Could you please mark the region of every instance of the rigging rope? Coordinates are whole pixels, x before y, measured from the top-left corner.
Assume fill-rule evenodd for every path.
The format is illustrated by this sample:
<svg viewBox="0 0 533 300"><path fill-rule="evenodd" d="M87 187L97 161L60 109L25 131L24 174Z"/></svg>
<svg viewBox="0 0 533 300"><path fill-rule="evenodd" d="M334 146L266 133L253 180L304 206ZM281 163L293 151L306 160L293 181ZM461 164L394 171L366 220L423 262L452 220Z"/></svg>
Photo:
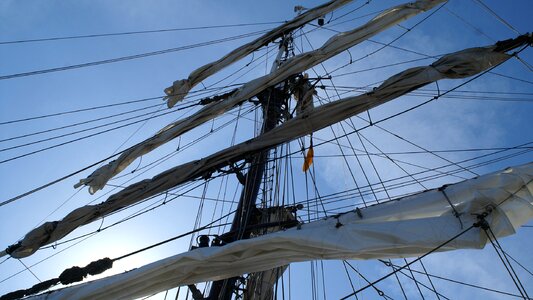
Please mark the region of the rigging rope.
<svg viewBox="0 0 533 300"><path fill-rule="evenodd" d="M32 136L51 132L63 129L74 127L112 118L156 107L158 107L157 110L110 122L62 134L42 139L21 144L0 149L0 152L11 150L61 138L64 137L108 126L143 117L150 116L139 121L138 122L128 123L128 126L139 122L146 121L166 115L176 111L182 110L196 106L205 105L208 100L211 101L218 100L217 95L209 98L205 98L198 100L194 104L184 105L193 102L193 100L183 102L176 106L177 110L168 110L167 112L155 115L155 113L160 112L162 104L158 104L131 110L115 114L75 123L50 129L25 134L0 140L0 142L3 142ZM216 90L220 90L227 87L220 87ZM106 130L101 133L107 132L111 130ZM204 94L210 92L202 92Z"/></svg>
<svg viewBox="0 0 533 300"><path fill-rule="evenodd" d="M384 292L376 287L372 282L371 282L359 271L348 262L345 260L343 261L355 272L364 280L375 290L378 295L385 298L386 296ZM358 294L355 291L354 290L354 295Z"/></svg>
<svg viewBox="0 0 533 300"><path fill-rule="evenodd" d="M340 299L341 300L345 300L358 293L382 281L387 278L411 265L416 262L433 253L446 245L461 236L475 227L476 227L477 223L472 225L466 229L462 231L450 239L441 244L435 248L427 252L423 255L419 257L404 265L374 281L352 293Z"/></svg>
<svg viewBox="0 0 533 300"><path fill-rule="evenodd" d="M437 297L437 299L440 299L440 297L443 297L444 299L451 300L451 299L445 296L436 290L434 286L430 287L419 281L412 275L411 276L400 270L399 273L403 275L411 280L415 281L417 284L422 286L430 291L434 292ZM419 272L419 273L428 275L426 274L428 273ZM394 271L394 267L390 266L392 267Z"/></svg>
<svg viewBox="0 0 533 300"><path fill-rule="evenodd" d="M530 299L528 294L517 274L509 261L497 239L496 236L488 224L484 225L486 226L482 226L482 228L504 266L518 290L524 299ZM499 248L502 252L498 251Z"/></svg>
<svg viewBox="0 0 533 300"><path fill-rule="evenodd" d="M219 25L175 28L163 29L134 31L113 33L104 33L83 35L79 35L52 37L39 38L19 40L5 41L0 41L0 45L10 44L54 41L62 40L81 39L89 38L108 37L112 36L133 35L154 33L171 32L181 31L200 30L204 29L227 28L249 26L278 24L285 23L282 21L272 22L247 23L237 24Z"/></svg>
<svg viewBox="0 0 533 300"><path fill-rule="evenodd" d="M332 199L330 202L335 201L351 200L356 193L353 191L357 191L359 194L359 189L351 189L343 192L339 192L324 196L327 198ZM405 186L413 184L411 180L389 185L390 190L397 188L405 187ZM424 181L431 180L445 176L449 174L444 174L442 175L431 175L418 179ZM410 177L406 175L392 179L384 181L386 182L393 182L405 178ZM417 175L425 173L431 172L431 170L426 170L418 173L414 173L411 175ZM467 160L472 160L476 159L480 157L485 157L496 153L490 153L492 154L481 155L481 156L469 159ZM347 195L343 198L339 198L336 200L332 197L343 194ZM353 204L345 206L337 209L344 209L353 208ZM486 163L482 163L468 167L478 167L488 164ZM455 170L452 170L452 172L461 172L460 168ZM441 168L446 168L452 165L445 165ZM366 192L366 194L360 196L362 196L370 194L370 192ZM401 198L410 194L405 195L400 195ZM353 192L352 194L348 194L349 192ZM302 201L297 203L303 203ZM365 187L368 188L368 186Z"/></svg>
<svg viewBox="0 0 533 300"><path fill-rule="evenodd" d="M355 184L357 189L359 190L359 186L351 167L346 158L344 155L344 152L340 144L336 138L337 141L336 145L337 144L341 153L343 157L343 159L350 173L351 177ZM303 33L303 38L304 36L311 49L314 50L314 48L311 42L305 33ZM334 137L337 138L337 137L336 133L332 126L328 126L331 130ZM326 69L323 63L320 63L320 65L323 69L326 74L330 74L329 73ZM347 137L347 140L349 143L351 147L348 147L355 153L354 147L351 144L351 142ZM321 77L320 76L313 66L312 70L319 79ZM361 169L364 174L364 169L362 169L359 159L357 156L355 156L358 163L361 168ZM365 208L366 206L365 200L362 196L361 198L365 204ZM324 91L329 100L330 98L326 91ZM346 133L342 124L341 125L342 130ZM317 96L320 102L320 97ZM333 82L331 78L330 77L330 81ZM303 49L299 51L303 52ZM323 209L325 213L325 208L323 208Z"/></svg>
<svg viewBox="0 0 533 300"><path fill-rule="evenodd" d="M94 119L78 122L71 124L53 128L24 134L3 139L0 140L0 142L4 142L33 136L51 132L69 128L87 124L124 115L148 109L157 107L161 107L161 103L123 112ZM0 149L0 151L4 151L33 144L34 143L28 143L15 147L11 147ZM151 113L151 111L150 113L139 115L133 118L141 117ZM100 126L112 125L114 123L109 123ZM74 134L80 132L72 132L68 134ZM39 140L37 143L47 140ZM121 120L117 122L121 122L125 120ZM91 128L85 130L91 130ZM56 137L62 137L61 135ZM156 112L161 110L158 109Z"/></svg>
<svg viewBox="0 0 533 300"><path fill-rule="evenodd" d="M114 157L123 153L124 152L129 150L130 148L126 149L111 155L86 167L61 177L43 185L33 189L1 202L0 203L0 207L25 197L46 188L62 181L80 173L100 164ZM187 147L191 146L198 141L206 137L204 136L184 146L181 150L185 149ZM173 152L162 159L166 160L173 156L177 154L177 152ZM229 122L221 126L229 124ZM143 169L143 167L139 169Z"/></svg>
<svg viewBox="0 0 533 300"><path fill-rule="evenodd" d="M82 68L125 61L160 55L175 52L211 45L224 42L236 40L258 35L269 31L271 30L262 30L248 33L209 41L161 50L126 56L78 64L60 67L37 70L33 71L9 74L0 76L0 80L5 80L49 73L69 70Z"/></svg>
<svg viewBox="0 0 533 300"><path fill-rule="evenodd" d="M144 122L144 121L174 113L176 111L187 109L201 104L197 103L186 106L179 107L175 109L153 116L128 123L108 129L77 138L63 142L43 148L8 158L1 160L0 164L6 163L15 160L39 153L48 150L90 138L99 135L103 134L123 128L140 123ZM101 126L96 126L90 129L96 129L107 125L99 125ZM13 149L21 147L25 144L17 146L11 147ZM55 139L58 138L52 138L44 139L44 141ZM9 148L5 149L1 149L0 151L5 151L11 149ZM64 134L59 137L70 135L71 134ZM115 124L120 122L112 122L109 124ZM34 142L32 143L27 143L27 145L38 143ZM142 116L148 115L154 113L152 112L149 113ZM86 130L82 130L77 132L78 133ZM133 119L129 118L125 120Z"/></svg>
<svg viewBox="0 0 533 300"><path fill-rule="evenodd" d="M438 279L457 284L473 288L491 292L509 296L521 298L522 296L517 294L513 294L508 292L498 290L491 288L473 284L472 283L468 283L462 280L461 281L448 278L432 274L428 274L430 277ZM413 269L413 272L421 274L423 274L423 272ZM397 268L401 266L399 266L395 264L392 264L393 267ZM382 262L387 265L390 263L381 261Z"/></svg>
<svg viewBox="0 0 533 300"><path fill-rule="evenodd" d="M24 118L0 122L0 125L4 125L9 124L34 120L39 119L69 114L94 110L105 108L125 105L129 104L149 101L159 99L160 99L164 96L160 96L154 97L145 98L137 100L133 100L105 105L86 108L79 109L68 111L49 114Z"/></svg>
<svg viewBox="0 0 533 300"><path fill-rule="evenodd" d="M491 14L498 20L505 25L510 29L516 33L520 35L520 32L516 29L509 23L506 21L501 17L494 11L488 6L483 2L480 0L474 0L480 5Z"/></svg>

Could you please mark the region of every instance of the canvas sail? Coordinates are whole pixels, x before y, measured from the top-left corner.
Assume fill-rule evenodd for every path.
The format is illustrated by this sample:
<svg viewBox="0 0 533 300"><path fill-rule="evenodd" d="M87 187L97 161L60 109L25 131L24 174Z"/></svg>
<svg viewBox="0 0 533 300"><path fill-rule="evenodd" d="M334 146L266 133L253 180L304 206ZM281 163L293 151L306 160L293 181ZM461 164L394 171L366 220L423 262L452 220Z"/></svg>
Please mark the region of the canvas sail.
<svg viewBox="0 0 533 300"><path fill-rule="evenodd" d="M287 33L296 29L315 19L325 15L351 2L353 0L334 0L309 10L290 21L273 29L255 40L244 45L234 50L218 60L205 65L197 69L190 74L187 79L179 80L175 81L172 86L165 89L167 104L169 108L173 107L176 103L182 100L192 88L208 77L237 61L245 57L254 51L264 46Z"/></svg>
<svg viewBox="0 0 533 300"><path fill-rule="evenodd" d="M179 286L201 282L217 280L247 273L268 270L291 263L321 259L369 259L396 258L420 256L436 248L479 220L477 214L488 213L486 220L496 237L501 237L514 234L516 229L533 218L533 162L451 185L360 209L359 213L353 211L306 224L286 230L232 243L219 247L200 248L155 262L128 272L33 297L30 299L116 299L144 297ZM445 245L438 251L447 251L459 249L482 248L487 242L487 237L481 228L473 228Z"/></svg>
<svg viewBox="0 0 533 300"><path fill-rule="evenodd" d="M111 213L196 178L205 176L231 163L244 159L246 155L271 148L299 137L321 129L391 100L425 85L443 78L462 78L471 76L504 62L512 56L501 52L510 50L526 43L530 43L531 36L525 35L513 40L501 42L489 47L471 48L444 56L429 66L412 68L391 77L375 90L366 94L347 98L320 106L310 110L288 121L265 134L229 148L225 149L205 158L187 163L168 170L152 178L141 181L131 185L111 196L105 201L97 205L90 205L79 208L70 213L63 220L52 222L47 222L31 231L18 243L8 248L2 255L9 254L13 257L19 258L31 255L42 246L59 240L78 227L92 222Z"/></svg>
<svg viewBox="0 0 533 300"><path fill-rule="evenodd" d="M81 180L75 187L83 185L89 186L89 192L92 194L104 187L108 180L123 170L136 159L188 131L230 110L237 105L253 97L268 87L277 84L290 76L304 71L332 57L413 16L428 10L445 1L446 0L421 0L397 6L385 11L364 25L351 31L340 33L332 37L321 47L315 50L292 57L285 62L274 72L246 83L228 98L219 102L211 103L192 115L168 125L158 133L150 138L132 147L123 153L116 159L94 171L90 176Z"/></svg>

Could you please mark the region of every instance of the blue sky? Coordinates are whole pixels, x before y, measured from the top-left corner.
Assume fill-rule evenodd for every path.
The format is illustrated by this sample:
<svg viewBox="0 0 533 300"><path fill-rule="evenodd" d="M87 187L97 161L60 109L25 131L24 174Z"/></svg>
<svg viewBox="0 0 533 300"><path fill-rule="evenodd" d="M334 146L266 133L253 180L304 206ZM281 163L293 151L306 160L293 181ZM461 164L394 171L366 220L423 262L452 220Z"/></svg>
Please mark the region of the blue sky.
<svg viewBox="0 0 533 300"><path fill-rule="evenodd" d="M285 21L294 17L293 6L313 7L322 1L268 1L233 1L229 4L221 1L4 1L0 2L0 42L37 38L232 24ZM0 81L0 122L160 96L163 89L205 63L214 60L252 38L244 39L139 59ZM532 142L533 75L518 59L513 59L460 89L483 99L466 99L464 92L457 98L443 98L382 124L383 128L427 149L437 150L509 147ZM517 36L474 0L451 0L447 5L392 45L420 53L419 55L390 47L333 73L336 87L360 87L371 86L408 67L429 64L431 59L369 71L362 70L420 58L421 54L434 56ZM84 63L183 46L271 28L276 24L29 43L0 44L0 76ZM147 138L169 123L195 111L191 109L176 112L73 143L0 164L0 200L4 200L77 170ZM104 256L115 257L192 229L201 203L197 198L181 197L155 210L98 234L30 268L40 280L55 277L64 269L74 265L82 266ZM91 197L84 189L78 192L71 187L80 179L90 174L91 169L0 209L0 248L10 245L43 220L57 220L78 206L105 200L99 197L115 188L111 185ZM237 108L229 115L208 123L135 162L126 172L126 176L109 182L120 187L151 176L181 163L208 155L231 144L235 122L189 148L183 146L230 121L239 113ZM490 246L481 251L476 250L434 255L424 261L429 273L516 293L512 283ZM0 143L2 149L150 112L161 114L166 108L160 99L0 126L0 140L152 106L153 108L93 123ZM355 184L348 172L353 171L359 184L365 185L365 175L373 184L379 181L368 157L360 158L365 174L351 156L349 169L342 158L322 157L340 155L339 145L327 144L315 148L315 172L320 194L325 195L352 188ZM325 70L330 71L367 54L380 47L376 42L388 43L426 17L426 13L389 30L325 63ZM521 33L531 31L530 13L533 4L526 0L505 1L485 0L483 2ZM118 273L188 249L190 239L184 239L124 260L104 275ZM397 152L421 150L376 127L361 131L377 148L364 141L370 152ZM330 23L331 29L345 31L361 25L383 8L403 3L399 1L373 1L360 9ZM341 262L324 262L326 298L337 299L351 291ZM533 228L521 228L518 235L503 239L501 246L531 270L533 266L526 249L531 247ZM237 186L232 177L230 184L218 178L206 186L196 182L189 196L201 196L204 190L207 197L233 200ZM292 294L293 299L310 299L309 263L291 266ZM430 168L448 164L431 154L396 154L394 158L410 164L400 164L410 174L422 171L415 164ZM372 120L378 120L431 98L410 95L371 111ZM62 138L0 152L0 161L99 131L93 130ZM501 295L486 293L435 280L439 291L453 299L458 295L499 299ZM38 280L29 272L25 271L0 284L0 294L35 284ZM480 174L533 160L531 152L473 169ZM265 74L272 61L257 60L257 67L240 78L232 76L214 87L244 82ZM384 182L405 175L402 169L380 157L373 160ZM262 54L275 55L275 47L269 47L206 80L203 85L210 86ZM115 222L137 211L147 203L77 230L68 237L75 237ZM367 278L375 279L389 271L379 261L353 262ZM252 113L239 120L234 140L241 142L253 136L254 117ZM299 172L302 159L298 157L295 162L297 202L314 196L314 190L305 188L305 177ZM229 205L205 200L200 224L207 224L213 216L229 210ZM11 259L0 265L0 281L25 268L20 262ZM69 244L43 250L22 261L29 266L66 248ZM314 49L335 33L328 30L316 30L307 34ZM491 151L441 153L446 159L459 162ZM403 298L395 281L386 281L379 287L395 300ZM182 151L153 168L131 173L138 166L142 168L164 156L174 153L179 146ZM429 189L462 178L448 176L423 183ZM326 18L332 20L362 5L363 1L356 1ZM421 297L412 282L401 277L410 298ZM419 184L389 191L394 195L425 189ZM296 52L312 48L300 34L295 40ZM440 90L452 88L463 81L447 80L439 83ZM524 62L533 63L533 52L529 48L519 55ZM326 129L315 136L315 140L333 138L332 130ZM522 280L533 287L533 277L519 269ZM374 290L362 293L362 299L379 298ZM352 134L350 141L357 148L363 147L357 136ZM357 128L366 125L361 119L351 118ZM456 174L466 179L475 175L467 171ZM435 84L425 88L428 94L435 93ZM357 286L365 281L351 273ZM326 89L332 101L336 99L334 90ZM252 109L252 105L243 105L240 114ZM314 69L320 75L326 73L321 65ZM491 157L464 163L465 167ZM333 125L335 132L342 132L342 125ZM347 139L339 141L343 146L350 146ZM318 298L324 298L321 282ZM432 298L434 294L423 290L425 296ZM416 276L426 284L427 278ZM332 82L323 81L329 89Z"/></svg>

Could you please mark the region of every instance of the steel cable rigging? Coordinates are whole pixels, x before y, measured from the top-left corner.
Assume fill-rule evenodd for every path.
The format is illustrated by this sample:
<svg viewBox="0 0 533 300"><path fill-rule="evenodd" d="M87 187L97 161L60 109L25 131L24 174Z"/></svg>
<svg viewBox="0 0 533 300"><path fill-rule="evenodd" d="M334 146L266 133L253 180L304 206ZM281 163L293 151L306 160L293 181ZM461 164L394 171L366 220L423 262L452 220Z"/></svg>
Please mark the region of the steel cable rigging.
<svg viewBox="0 0 533 300"><path fill-rule="evenodd" d="M194 30L213 29L240 27L248 26L267 25L280 24L285 22L282 21L272 22L245 23L239 24L218 25L206 26L188 27L178 28L172 28L149 30L143 30L123 32L90 34L82 35L61 36L53 37L48 37L28 39L15 40L7 41L0 41L0 45L37 42L56 41L64 40L81 39L91 38L108 37L130 35L135 35L167 32L186 31Z"/></svg>
<svg viewBox="0 0 533 300"><path fill-rule="evenodd" d="M37 75L82 68L95 66L131 60L164 54L186 50L215 44L255 36L270 31L268 30L263 30L219 39L172 48L137 54L90 62L60 67L50 68L5 75L0 75L0 80L5 80L36 75Z"/></svg>
<svg viewBox="0 0 533 300"><path fill-rule="evenodd" d="M103 162L124 152L130 149L129 148L110 156L98 162L87 167L77 171L69 174L53 181L31 190L9 199L4 201L0 203L0 206L10 203L33 193L43 189L66 179L84 171ZM17 157L19 158L39 152L46 150L51 149L50 147L42 149L38 151L33 151L33 153L28 153L22 156ZM48 115L46 116L40 116L35 118L47 117L53 115ZM53 148L61 146L61 143L52 147ZM94 108L87 108L90 109L100 108L99 106ZM225 87L234 86L235 85L229 85ZM62 114L60 113L54 114L55 115ZM130 104L130 101L125 102ZM81 110L71 111L76 112ZM108 107L107 105L102 107ZM83 138L91 137L87 136ZM70 111L66 113L71 113ZM34 118L29 118L32 119Z"/></svg>
<svg viewBox="0 0 533 300"><path fill-rule="evenodd" d="M107 157L88 166L78 170L59 178L33 189L1 202L0 203L0 207L7 204L20 199L43 189L53 185L64 180L80 173L108 160L129 150L131 148L128 148L113 154ZM180 151L175 151L177 152L173 152L151 164L151 165L159 161L164 161L177 154ZM182 150L193 145L197 142L205 137L205 135L188 144L180 150ZM226 126L231 123L231 121L222 125L222 127ZM211 134L216 131L207 133L207 135Z"/></svg>
<svg viewBox="0 0 533 300"><path fill-rule="evenodd" d="M268 29L229 37L205 42L193 44L185 46L161 50L143 53L134 55L118 57L116 58L90 62L61 67L31 71L6 75L0 75L0 80L5 80L14 78L30 76L49 73L98 65L112 63L158 55L185 50L229 41L248 37L271 31ZM142 30L138 32L131 32L112 34L102 34L98 35L79 36L38 39L32 40L26 40L29 42L45 40L65 39L78 38L118 35L122 35L144 33ZM19 41L3 42L6 43L15 43ZM145 31L145 33L150 33L154 31ZM375 12L368 15L377 14ZM155 32L162 32L165 30L157 31ZM25 40L21 40L20 42L25 42ZM312 31L317 30L315 29L311 30Z"/></svg>
<svg viewBox="0 0 533 300"><path fill-rule="evenodd" d="M163 116L171 113L172 111L167 112L156 115L151 115L155 112L150 112L124 119L88 128L39 140L0 149L0 152L11 150L56 139L100 128L108 126L149 115L150 117L113 128L112 128L86 136L90 137L135 124L146 120ZM92 122L118 116L145 109L158 106L160 105L154 105L147 107L129 111L105 117L103 117L56 128L23 135L0 140L0 142L7 141L30 136L42 133L46 133L57 130L86 124ZM258 65L252 67L245 73L234 80L228 85L214 88L210 87L191 93L192 94L196 93L196 97L214 90L219 90L236 85L232 83L245 74L256 68ZM244 67L248 67L252 63L259 60L268 55L268 51L264 54L257 57L252 56L252 60L243 67L234 72L213 84L212 86L219 83L241 71ZM26 154L20 155L14 159L37 153L46 150L57 147L57 145L52 146L37 150ZM72 142L81 140L87 137L82 137L73 140L58 144L61 146ZM19 121L45 117L46 116L41 116L37 117L29 118L15 121ZM61 115L62 113L47 115L50 116ZM9 159L0 162L1 163L9 161L13 159ZM188 107L201 104L198 102L197 104L189 105ZM126 103L136 102L134 101L127 101ZM100 106L96 108L106 107L108 106ZM83 111L81 110L75 110L74 112ZM181 106L186 103L182 102Z"/></svg>
<svg viewBox="0 0 533 300"><path fill-rule="evenodd" d="M34 116L0 122L0 125L5 125L15 123L30 121L40 119L60 116L102 109L131 104L150 101L157 100L161 100L164 96L160 96L138 99L130 100L104 105L76 109L68 111L64 111L46 114L42 115ZM189 92L188 94L195 95L205 94L203 93L217 91L224 88L229 88L239 86L242 84L240 83L236 84L227 85L222 87L217 87L205 89L194 91Z"/></svg>

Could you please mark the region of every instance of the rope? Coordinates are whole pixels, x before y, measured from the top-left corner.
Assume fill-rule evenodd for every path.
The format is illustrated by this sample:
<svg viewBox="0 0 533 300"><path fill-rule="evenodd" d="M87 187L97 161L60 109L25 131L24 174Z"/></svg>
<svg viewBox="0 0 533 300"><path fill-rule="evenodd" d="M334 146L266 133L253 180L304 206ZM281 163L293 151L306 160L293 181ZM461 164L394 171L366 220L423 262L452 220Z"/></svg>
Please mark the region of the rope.
<svg viewBox="0 0 533 300"><path fill-rule="evenodd" d="M83 268L75 266L65 270L58 277L36 284L30 288L15 291L4 295L0 297L0 300L8 300L17 299L44 291L60 283L65 285L80 281L89 275L97 275L111 268L114 260L106 258L91 262Z"/></svg>
<svg viewBox="0 0 533 300"><path fill-rule="evenodd" d="M464 228L463 223L460 217L460 215L453 204L452 203L445 191L447 185L445 185L441 187L437 190L441 191L444 196L446 200L449 204L453 211L453 215L458 219L460 223L461 229Z"/></svg>
<svg viewBox="0 0 533 300"><path fill-rule="evenodd" d="M149 52L127 56L125 56L109 59L78 64L61 67L51 68L19 73L17 73L0 76L0 80L4 80L23 77L43 74L68 70L113 63L130 60L165 54L189 49L196 48L229 41L246 38L270 31L268 30L262 30L249 33L228 37L210 41L204 42L173 48Z"/></svg>
<svg viewBox="0 0 533 300"><path fill-rule="evenodd" d="M414 263L433 253L446 245L464 234L473 228L478 226L478 222L469 227L443 243L423 255L412 261L398 268L384 276L374 281L354 292L340 299L340 300L344 300L350 297L355 295L360 292L378 283L400 271L408 267Z"/></svg>
<svg viewBox="0 0 533 300"><path fill-rule="evenodd" d="M105 33L95 34L53 37L40 38L20 40L4 41L0 41L0 45L8 44L27 43L38 42L53 41L64 40L77 39L94 38L115 36L128 35L133 35L155 33L196 30L207 29L222 28L241 27L245 26L266 25L285 23L281 21L275 22L248 23L238 24L219 25L207 26L192 27L178 28L163 29L149 30L145 30L124 32L112 33Z"/></svg>
<svg viewBox="0 0 533 300"><path fill-rule="evenodd" d="M485 232L486 235L504 266L511 278L513 282L524 299L530 299L529 295L528 295L526 290L523 285L515 271L502 249L494 233L487 222L482 228ZM502 252L501 254L498 250L498 247Z"/></svg>
<svg viewBox="0 0 533 300"><path fill-rule="evenodd" d="M418 284L422 286L430 291L434 292L437 297L437 299L440 299L440 297L450 300L451 299L438 292L431 282L432 287L430 287L417 280L414 276L410 276L402 271L398 271L400 273L406 277L414 281ZM379 260L387 266L390 267L394 270L398 267L390 262L390 260L388 261ZM424 275L430 276L427 272L423 272L414 270L411 271L414 272Z"/></svg>
<svg viewBox="0 0 533 300"><path fill-rule="evenodd" d="M477 4L478 3L486 10L490 13L498 20L505 25L510 29L516 33L520 35L521 33L509 23L506 21L501 17L494 11L488 6L480 0L476 0Z"/></svg>
<svg viewBox="0 0 533 300"><path fill-rule="evenodd" d="M491 292L500 294L508 296L521 298L521 296L516 294L509 293L507 292L494 289L469 283L439 276L432 274L427 274L431 277L434 278L461 285L473 288ZM414 270L412 271L420 274L424 274L425 273L420 271L412 269ZM400 267L398 265L392 264L392 266L396 267ZM383 263L388 264L388 262L383 262L382 260Z"/></svg>
<svg viewBox="0 0 533 300"><path fill-rule="evenodd" d="M0 203L0 207L20 199L39 191L60 182L71 177L89 169L102 163L131 149L131 147L116 153L115 153L103 159L81 169L59 178L43 185L28 191L6 200ZM26 156L32 154L32 153L23 155ZM44 150L40 149L39 152ZM56 145L52 147L58 147ZM81 138L86 138L85 136ZM188 108L188 106L184 108ZM137 121L137 123L141 121ZM176 153L178 152L174 152L174 154Z"/></svg>

